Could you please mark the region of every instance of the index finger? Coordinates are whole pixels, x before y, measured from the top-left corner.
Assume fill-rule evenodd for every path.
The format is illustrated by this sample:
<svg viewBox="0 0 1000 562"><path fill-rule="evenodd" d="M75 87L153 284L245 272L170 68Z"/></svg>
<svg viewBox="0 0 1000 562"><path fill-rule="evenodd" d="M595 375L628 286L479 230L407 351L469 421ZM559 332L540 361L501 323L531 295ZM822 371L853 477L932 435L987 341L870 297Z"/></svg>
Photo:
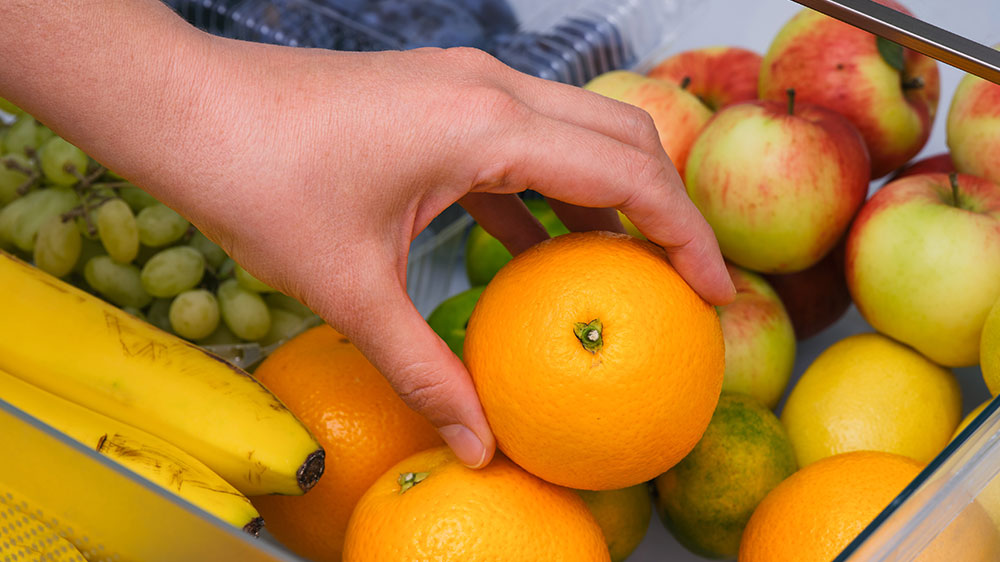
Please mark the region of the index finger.
<svg viewBox="0 0 1000 562"><path fill-rule="evenodd" d="M649 240L663 247L667 252L673 265L692 288L710 303L720 305L730 303L735 295L734 286L726 268L713 231L688 196L679 175L664 151L639 148L644 142L627 143L584 127L535 114L510 130L496 147L504 156L493 159L507 162L504 166L481 175L473 191L502 191L511 185L529 186L548 197L584 207L613 207L621 210ZM634 131L634 135L657 135L650 119Z"/></svg>

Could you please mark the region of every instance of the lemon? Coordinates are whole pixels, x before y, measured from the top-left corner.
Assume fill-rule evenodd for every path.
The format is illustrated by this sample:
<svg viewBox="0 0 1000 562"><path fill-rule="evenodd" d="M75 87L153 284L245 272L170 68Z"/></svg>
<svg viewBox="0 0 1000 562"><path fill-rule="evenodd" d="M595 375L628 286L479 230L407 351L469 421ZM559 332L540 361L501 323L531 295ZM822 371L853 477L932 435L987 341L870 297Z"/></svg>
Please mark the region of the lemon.
<svg viewBox="0 0 1000 562"><path fill-rule="evenodd" d="M986 511L995 525L1000 529L1000 474L985 485L976 497L977 501ZM989 404L991 400L987 400L969 413L961 422L954 432L952 439L956 438Z"/></svg>
<svg viewBox="0 0 1000 562"><path fill-rule="evenodd" d="M922 463L931 461L949 441L961 418L962 402L959 385L951 371L932 362L910 348L876 332L851 335L835 343L820 354L806 370L790 393L781 416L794 446L800 466L840 453L861 450L883 451L903 455Z"/></svg>
<svg viewBox="0 0 1000 562"><path fill-rule="evenodd" d="M980 338L980 366L984 380L992 396L996 396L1000 391L1000 299L992 307L984 323Z"/></svg>
<svg viewBox="0 0 1000 562"><path fill-rule="evenodd" d="M459 358L463 356L462 351L464 344L466 329L471 314L480 295L486 287L481 286L471 288L456 294L442 301L431 313L427 319L428 324Z"/></svg>
<svg viewBox="0 0 1000 562"><path fill-rule="evenodd" d="M647 483L644 483L622 489L598 491L577 490L601 528L610 553L612 562L623 562L641 543L648 529L652 514L652 501Z"/></svg>
<svg viewBox="0 0 1000 562"><path fill-rule="evenodd" d="M467 239L465 251L465 261L467 277L471 286L477 286L486 285L500 269L504 265L511 260L512 256L502 243L483 229L480 225L476 224L472 228ZM524 202L533 215L538 219L552 237L569 232L544 199L525 199Z"/></svg>
<svg viewBox="0 0 1000 562"><path fill-rule="evenodd" d="M707 429L695 448L679 463L655 480L658 513L661 520L682 545L697 555L718 558L736 558L743 529L754 510L767 493L795 471L797 467L793 449L784 427L772 411L756 399L748 395L724 391Z"/></svg>

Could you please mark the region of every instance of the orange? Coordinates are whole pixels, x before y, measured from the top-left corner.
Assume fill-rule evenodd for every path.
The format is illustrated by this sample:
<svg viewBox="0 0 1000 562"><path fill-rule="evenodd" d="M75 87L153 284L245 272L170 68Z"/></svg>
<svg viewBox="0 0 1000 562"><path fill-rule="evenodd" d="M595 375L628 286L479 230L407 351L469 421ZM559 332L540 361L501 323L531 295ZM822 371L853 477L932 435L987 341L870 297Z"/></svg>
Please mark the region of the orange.
<svg viewBox="0 0 1000 562"><path fill-rule="evenodd" d="M654 481L657 498L657 511L661 521L678 541L693 553L710 558L734 558L738 551L742 533L755 508L768 492L797 470L795 453L784 427L769 408L752 396L724 391L710 423L696 447L679 463Z"/></svg>
<svg viewBox="0 0 1000 562"><path fill-rule="evenodd" d="M280 542L298 555L317 561L339 561L348 520L355 504L365 491L387 468L414 453L443 443L432 425L403 402L383 377L348 339L327 325L320 325L304 332L282 345L263 361L254 373L255 377L278 397L312 432L326 452L326 470L315 487L303 496L258 496L250 499L264 518L267 529Z"/></svg>
<svg viewBox="0 0 1000 562"><path fill-rule="evenodd" d="M606 562L611 560L600 529L581 498L573 491L551 484L531 475L498 453L486 467L477 470L464 467L446 446L414 454L381 475L359 501L348 527L344 553L344 562L391 561L483 562L488 561Z"/></svg>
<svg viewBox="0 0 1000 562"><path fill-rule="evenodd" d="M600 490L625 488L654 478L681 460L696 444L709 423L720 394L724 370L724 344L717 311L692 290L668 262L665 251L651 243L621 233L591 232L567 234L539 243L508 262L485 288L469 321L463 355L500 450L526 470L550 482L577 489Z"/></svg>
<svg viewBox="0 0 1000 562"><path fill-rule="evenodd" d="M757 507L746 526L739 549L739 562L830 562L920 473L922 465L907 457L888 452L855 451L824 458L801 469L773 489ZM923 550L917 560L974 562L1000 559L1000 536L986 512L974 501L965 507L961 514Z"/></svg>

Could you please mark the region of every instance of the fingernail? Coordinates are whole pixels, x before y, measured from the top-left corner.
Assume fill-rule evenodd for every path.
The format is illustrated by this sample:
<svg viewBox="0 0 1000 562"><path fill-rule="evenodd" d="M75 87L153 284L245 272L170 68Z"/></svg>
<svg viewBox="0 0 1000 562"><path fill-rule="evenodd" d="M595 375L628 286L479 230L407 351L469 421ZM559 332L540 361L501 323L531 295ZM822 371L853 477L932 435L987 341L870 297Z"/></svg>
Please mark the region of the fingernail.
<svg viewBox="0 0 1000 562"><path fill-rule="evenodd" d="M468 428L460 424L452 424L437 429L440 435L462 463L471 468L481 468L485 462L486 450L479 438Z"/></svg>

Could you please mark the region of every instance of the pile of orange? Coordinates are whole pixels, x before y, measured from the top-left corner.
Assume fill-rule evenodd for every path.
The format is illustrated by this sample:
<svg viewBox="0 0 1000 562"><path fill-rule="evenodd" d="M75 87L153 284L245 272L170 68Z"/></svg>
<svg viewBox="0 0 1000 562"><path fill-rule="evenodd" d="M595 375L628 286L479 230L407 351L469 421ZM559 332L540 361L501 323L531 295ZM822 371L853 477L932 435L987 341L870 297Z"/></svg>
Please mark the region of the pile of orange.
<svg viewBox="0 0 1000 562"><path fill-rule="evenodd" d="M327 325L321 325L306 331L284 344L260 364L253 375L280 399L312 432L326 452L325 472L313 489L303 496L261 496L250 499L264 518L267 531L298 555L317 561L340 561L349 516L357 501L373 482L394 464L414 453L443 443L433 426L424 418L405 405L386 380L349 340Z"/></svg>

